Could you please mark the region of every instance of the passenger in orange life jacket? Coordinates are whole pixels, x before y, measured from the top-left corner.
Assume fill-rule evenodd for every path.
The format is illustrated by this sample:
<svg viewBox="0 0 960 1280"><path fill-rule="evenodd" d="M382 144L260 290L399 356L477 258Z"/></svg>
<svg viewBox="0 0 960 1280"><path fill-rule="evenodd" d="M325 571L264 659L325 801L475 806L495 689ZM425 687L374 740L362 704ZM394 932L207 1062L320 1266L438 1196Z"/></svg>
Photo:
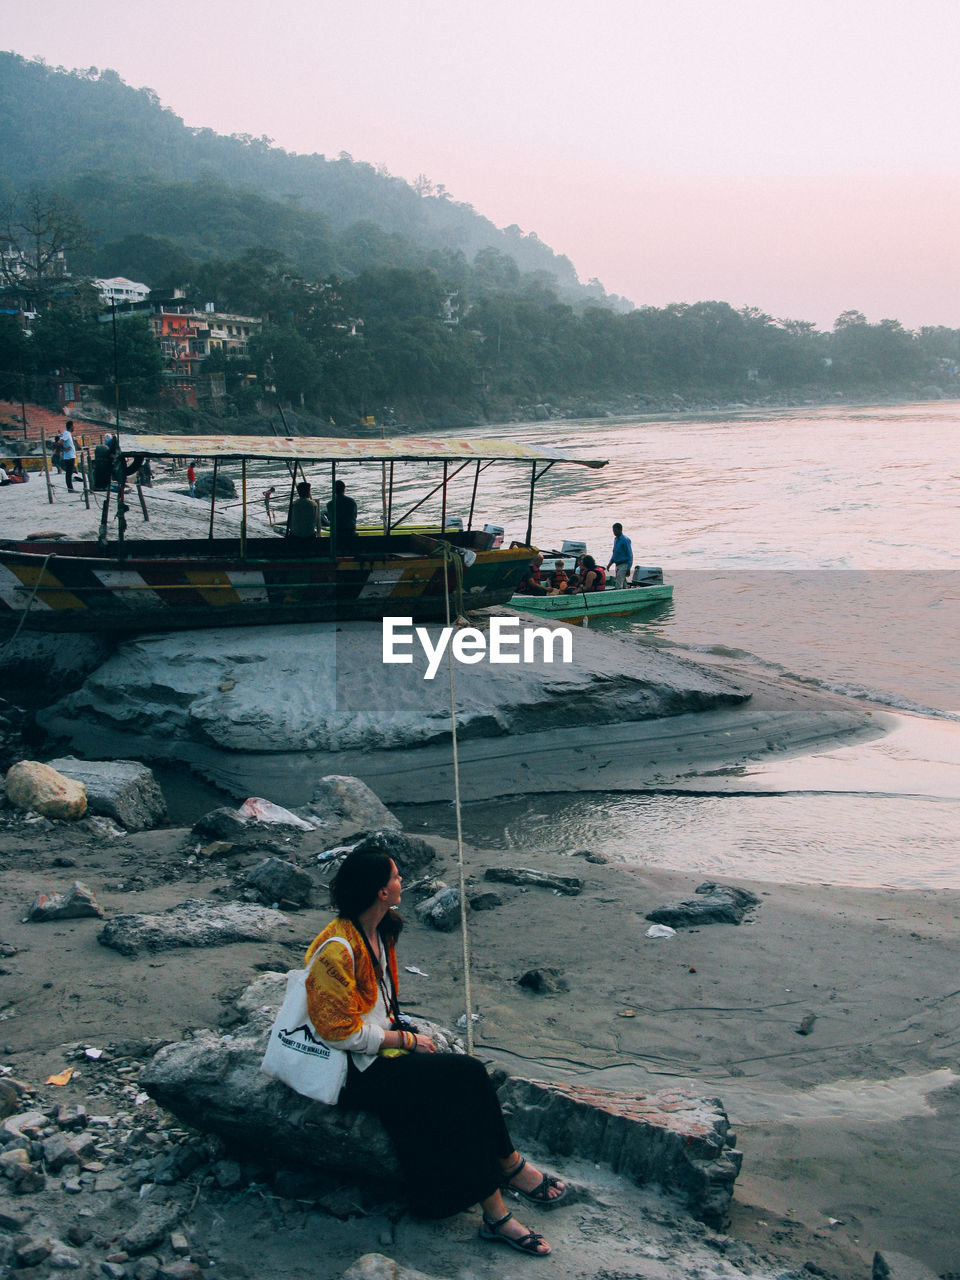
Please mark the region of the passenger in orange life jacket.
<svg viewBox="0 0 960 1280"><path fill-rule="evenodd" d="M585 554L581 559L581 574L582 580L581 591L586 592L604 591L607 576L603 567L598 566L592 556Z"/></svg>

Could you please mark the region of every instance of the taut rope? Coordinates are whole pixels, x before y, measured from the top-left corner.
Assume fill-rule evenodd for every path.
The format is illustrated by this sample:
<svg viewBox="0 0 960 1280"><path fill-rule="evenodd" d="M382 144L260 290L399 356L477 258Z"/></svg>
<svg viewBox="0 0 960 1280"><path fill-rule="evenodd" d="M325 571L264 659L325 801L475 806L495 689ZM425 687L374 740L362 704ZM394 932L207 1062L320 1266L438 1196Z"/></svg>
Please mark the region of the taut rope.
<svg viewBox="0 0 960 1280"><path fill-rule="evenodd" d="M452 644L448 648L448 660L455 809L456 815L457 845L461 918L461 933L465 1002L466 1010L465 1021L467 1054L474 1055L473 1012L469 937L467 921L466 880L463 843L457 729ZM458 603L462 612L462 584L463 564L455 549L447 542L443 546L446 623L449 629L451 622L448 564L451 560L455 566Z"/></svg>

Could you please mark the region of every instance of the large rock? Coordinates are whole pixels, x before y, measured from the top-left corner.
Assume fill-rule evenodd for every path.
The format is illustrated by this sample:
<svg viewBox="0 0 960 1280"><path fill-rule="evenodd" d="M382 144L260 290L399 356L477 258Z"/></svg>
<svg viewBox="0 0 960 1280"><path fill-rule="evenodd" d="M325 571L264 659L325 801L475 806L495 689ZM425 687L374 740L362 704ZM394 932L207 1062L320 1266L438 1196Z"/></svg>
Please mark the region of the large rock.
<svg viewBox="0 0 960 1280"><path fill-rule="evenodd" d="M75 881L67 893L49 895L42 892L37 893L26 918L29 922L42 922L91 917L101 918L104 913L91 890L80 881Z"/></svg>
<svg viewBox="0 0 960 1280"><path fill-rule="evenodd" d="M128 831L139 831L151 829L166 821L167 813L165 800L151 769L137 761L83 761L70 757L51 760L50 766L66 777L82 784L86 792L88 807L92 812L112 818Z"/></svg>
<svg viewBox="0 0 960 1280"><path fill-rule="evenodd" d="M310 800L303 810L304 815L312 819L322 829L338 830L343 838L374 830L401 830L402 824L379 799L369 787L358 778L344 775L326 775L317 781Z"/></svg>
<svg viewBox="0 0 960 1280"><path fill-rule="evenodd" d="M265 941L270 939L287 920L282 912L253 904L228 903L220 905L199 900L188 900L157 915L135 914L117 916L108 922L97 936L101 944L128 956L136 955L141 948L153 952L186 947L213 947L241 941Z"/></svg>
<svg viewBox="0 0 960 1280"><path fill-rule="evenodd" d="M371 832L355 846L355 850L384 853L395 862L402 876L408 881L415 877L424 875L435 865L438 856L437 852L430 844L416 837L412 837L395 830L381 830Z"/></svg>
<svg viewBox="0 0 960 1280"><path fill-rule="evenodd" d="M595 1088L514 1078L509 1078L499 1091L513 1138L534 1141L550 1153L601 1163L639 1184L653 1183L681 1195L692 1213L710 1225L720 1227L727 1219L734 1183L742 1162L742 1155L726 1146L730 1123L720 1099L701 1099L680 1090L628 1094Z"/></svg>
<svg viewBox="0 0 960 1280"><path fill-rule="evenodd" d="M273 856L264 860L248 872L244 878L245 883L256 892L262 902L266 904L287 902L300 906L308 904L312 892L313 882L307 873L289 862Z"/></svg>
<svg viewBox="0 0 960 1280"><path fill-rule="evenodd" d="M75 820L83 817L87 807L87 797L83 785L63 775L49 765L40 762L24 760L12 765L6 776L6 793L8 802L17 807L36 812L50 818L61 820Z"/></svg>
<svg viewBox="0 0 960 1280"><path fill-rule="evenodd" d="M343 1274L342 1280L439 1280L425 1273L406 1267L381 1254L372 1253L363 1255L354 1262Z"/></svg>
<svg viewBox="0 0 960 1280"><path fill-rule="evenodd" d="M163 1047L141 1073L140 1085L163 1106L198 1128L215 1131L240 1149L274 1156L300 1169L316 1168L359 1178L396 1178L398 1171L392 1148L379 1122L370 1114L348 1112L303 1098L258 1071L270 1027L284 995L285 974L266 974L245 991L237 1007L248 1020L225 1036L203 1029L190 1039ZM718 1226L726 1217L741 1156L727 1147L728 1120L719 1099L702 1100L676 1090L650 1094L626 1094L512 1078L499 1089L513 1136L522 1143L534 1142L553 1153L602 1163L638 1183L654 1183L682 1196L693 1214ZM419 1018L421 1027L455 1050L448 1034Z"/></svg>
<svg viewBox="0 0 960 1280"><path fill-rule="evenodd" d="M694 927L714 923L730 923L739 925L748 911L759 904L760 899L749 891L733 886L720 885L713 882L704 882L695 891L697 897L655 909L646 915L646 919L675 928L684 927Z"/></svg>

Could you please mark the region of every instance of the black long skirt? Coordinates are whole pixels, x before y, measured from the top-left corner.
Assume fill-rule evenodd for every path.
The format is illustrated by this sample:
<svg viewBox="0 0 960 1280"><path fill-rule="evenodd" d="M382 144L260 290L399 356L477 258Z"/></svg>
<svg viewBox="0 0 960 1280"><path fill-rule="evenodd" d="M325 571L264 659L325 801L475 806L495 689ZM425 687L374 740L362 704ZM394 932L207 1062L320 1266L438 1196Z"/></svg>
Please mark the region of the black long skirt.
<svg viewBox="0 0 960 1280"><path fill-rule="evenodd" d="M448 1054L409 1054L399 1057L379 1058L362 1073L350 1062L347 1080L338 1102L341 1107L374 1112L380 1118L396 1149L411 1209L420 1217L441 1218L459 1212L487 1198L498 1189L502 1175L501 1161L514 1150L494 1088L483 1064L468 1056Z"/></svg>

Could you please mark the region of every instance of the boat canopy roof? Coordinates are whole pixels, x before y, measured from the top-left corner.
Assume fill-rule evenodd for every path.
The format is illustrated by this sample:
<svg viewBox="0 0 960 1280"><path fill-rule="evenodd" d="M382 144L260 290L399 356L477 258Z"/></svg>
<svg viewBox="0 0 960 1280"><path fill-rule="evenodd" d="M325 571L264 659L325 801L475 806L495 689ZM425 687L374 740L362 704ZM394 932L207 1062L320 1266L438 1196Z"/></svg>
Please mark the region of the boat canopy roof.
<svg viewBox="0 0 960 1280"><path fill-rule="evenodd" d="M390 439L364 439L222 435L141 435L124 431L119 441L122 454L152 457L187 458L199 457L222 460L267 459L277 461L317 462L454 461L565 463L601 469L608 461L580 456L558 450L542 450L512 441L489 438L431 438L407 436Z"/></svg>

